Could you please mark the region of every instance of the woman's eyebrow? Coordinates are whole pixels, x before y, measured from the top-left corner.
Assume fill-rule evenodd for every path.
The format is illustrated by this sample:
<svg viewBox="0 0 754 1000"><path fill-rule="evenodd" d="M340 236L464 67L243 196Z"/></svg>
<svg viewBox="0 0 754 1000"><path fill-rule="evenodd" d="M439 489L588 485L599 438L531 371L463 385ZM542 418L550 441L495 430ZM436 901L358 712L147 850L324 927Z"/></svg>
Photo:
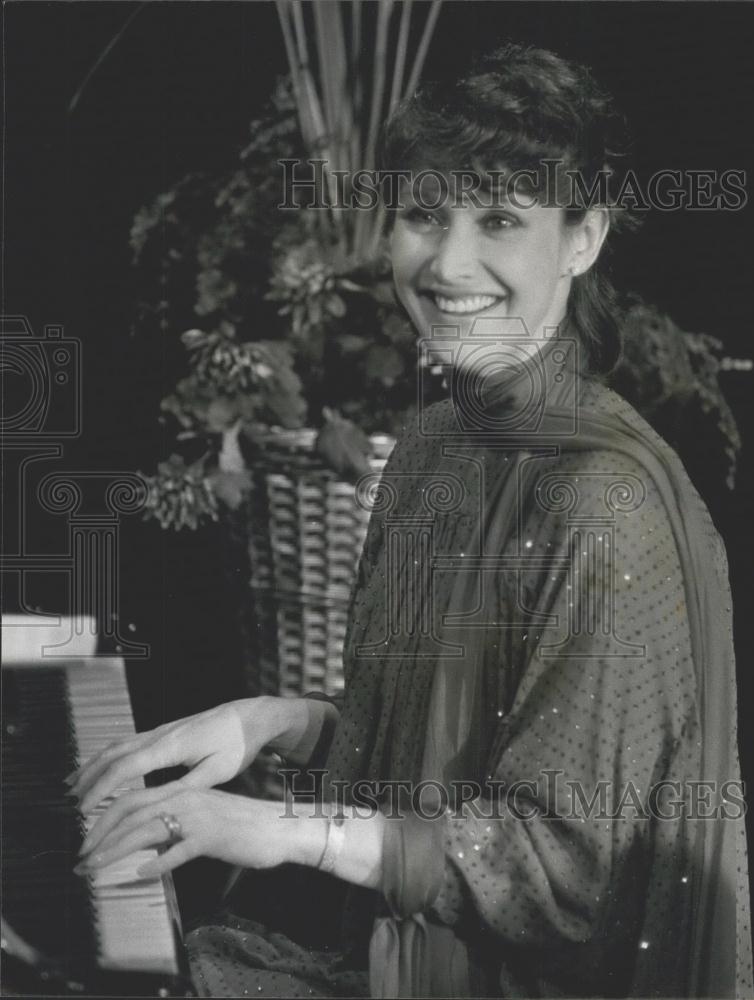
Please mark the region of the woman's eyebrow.
<svg viewBox="0 0 754 1000"><path fill-rule="evenodd" d="M476 191L479 199L482 203L481 207L500 208L515 210L524 210L530 206L526 203L537 199L538 193L533 184L526 184L520 178L511 190L509 180L510 176L501 172L480 172L479 177L479 183Z"/></svg>

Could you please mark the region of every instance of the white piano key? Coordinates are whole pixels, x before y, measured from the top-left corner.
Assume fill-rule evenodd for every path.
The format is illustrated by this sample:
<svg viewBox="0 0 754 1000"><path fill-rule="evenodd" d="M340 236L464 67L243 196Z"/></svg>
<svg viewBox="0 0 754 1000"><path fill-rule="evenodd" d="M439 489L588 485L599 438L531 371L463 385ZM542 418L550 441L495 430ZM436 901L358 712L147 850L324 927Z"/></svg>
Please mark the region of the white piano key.
<svg viewBox="0 0 754 1000"><path fill-rule="evenodd" d="M89 885L100 949L98 960L102 968L178 974L178 967L171 915L162 879L143 879L136 871L144 863L157 857L157 850L150 849L137 852L89 875ZM68 692L71 718L76 739L78 760L83 763L115 740L135 733L123 663L113 661L96 670L87 666L71 668L68 672ZM84 818L85 830L89 830L112 802L126 792L144 788L143 780L136 780L117 789Z"/></svg>

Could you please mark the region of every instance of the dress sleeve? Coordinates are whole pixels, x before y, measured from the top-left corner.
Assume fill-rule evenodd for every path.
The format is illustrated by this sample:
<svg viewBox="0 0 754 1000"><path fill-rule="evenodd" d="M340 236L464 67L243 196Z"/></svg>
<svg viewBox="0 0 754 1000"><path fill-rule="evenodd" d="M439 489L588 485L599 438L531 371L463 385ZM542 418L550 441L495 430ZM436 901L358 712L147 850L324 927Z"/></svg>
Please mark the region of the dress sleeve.
<svg viewBox="0 0 754 1000"><path fill-rule="evenodd" d="M580 516L605 516L605 473L615 469L641 483L646 495L635 509L615 512L608 535L569 530L566 517L539 510L526 518L525 553L561 557L545 569L521 571L511 593L511 574L500 580L500 601L521 609L520 625L495 633L501 655L499 701L491 710L497 718L487 777L498 794L484 792L446 816L443 826L445 866L432 891L424 891L434 918L453 927L471 916L497 935L522 947L587 942L608 920L626 918L641 910L641 859L651 853L652 826L648 819L650 787L673 774L679 747L695 724L695 687L684 588L679 559L667 514L642 467L623 455L601 452L563 455L557 467L578 490ZM557 615L558 628L541 628L541 614ZM613 599L599 599L605 579L612 581ZM619 808L621 820L604 816L604 803L610 815ZM600 564L602 545L612 549Z"/></svg>
<svg viewBox="0 0 754 1000"><path fill-rule="evenodd" d="M330 696L320 692L310 692L303 696L310 700L326 702L333 709L324 715L321 726L315 730L313 721L300 740L297 749L303 746L312 748L308 756L306 767L311 770L318 770L324 767L333 739L342 708L343 698L342 693Z"/></svg>

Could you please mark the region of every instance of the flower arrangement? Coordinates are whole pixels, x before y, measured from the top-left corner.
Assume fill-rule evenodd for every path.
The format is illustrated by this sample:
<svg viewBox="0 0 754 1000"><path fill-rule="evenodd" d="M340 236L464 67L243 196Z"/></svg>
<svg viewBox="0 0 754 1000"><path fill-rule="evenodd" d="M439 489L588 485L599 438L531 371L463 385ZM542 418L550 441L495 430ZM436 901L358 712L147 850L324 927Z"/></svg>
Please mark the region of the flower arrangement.
<svg viewBox="0 0 754 1000"><path fill-rule="evenodd" d="M394 106L417 86L440 9L440 0L424 5L305 4L276 0L291 74L278 84L263 114L252 122L250 138L234 164L220 177L190 174L135 217L130 240L143 289L137 320L140 329L182 330L187 372L162 404L163 420L172 420L186 456L175 454L152 476L148 513L166 527L196 527L206 517L217 519L220 503L236 505L249 481L242 456L272 427L319 426L316 451L339 474L351 479L367 468L370 432L395 432L415 396L416 338L395 301L384 242L382 213L332 209L333 197L323 197L324 210L280 212L281 200L296 204L293 192L284 190L280 160L321 159L325 168L312 179L324 195L331 194L336 171L352 177L356 170L375 168L378 128Z"/></svg>
<svg viewBox="0 0 754 1000"><path fill-rule="evenodd" d="M221 502L236 501L244 482L242 462L222 470L217 462L224 437L233 431L242 448L253 445L269 427L321 426L317 447L325 461L349 478L364 470L371 432L394 432L415 398L416 339L394 296L387 257L381 244L370 261L346 252L316 212L276 212L282 194L279 158L295 151L296 124L289 92L282 83L270 104L271 123L263 120L252 123L252 141L240 152L239 162L220 178L190 176L138 213L130 237L143 291L137 321L140 328L169 330L192 323L180 336L185 352L185 373L162 403L162 420L171 421L187 457L173 455L152 478L149 511L164 527L196 527L205 517L216 519Z"/></svg>

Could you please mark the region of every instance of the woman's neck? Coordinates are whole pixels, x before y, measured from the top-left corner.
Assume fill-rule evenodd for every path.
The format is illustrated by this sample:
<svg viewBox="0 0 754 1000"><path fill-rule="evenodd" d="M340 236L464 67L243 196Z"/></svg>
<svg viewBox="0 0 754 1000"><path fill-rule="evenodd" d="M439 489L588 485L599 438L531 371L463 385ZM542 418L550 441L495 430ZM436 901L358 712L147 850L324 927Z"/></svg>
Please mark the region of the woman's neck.
<svg viewBox="0 0 754 1000"><path fill-rule="evenodd" d="M580 380L586 377L584 360L581 356L580 345L575 337L559 333L555 336L525 345L526 350L515 348L511 350L511 364L492 367L486 372L481 365L478 373L459 373L455 376L458 389L461 378L465 380L464 390L467 396L472 392L484 411L493 412L500 407L510 412L573 408L577 400Z"/></svg>

